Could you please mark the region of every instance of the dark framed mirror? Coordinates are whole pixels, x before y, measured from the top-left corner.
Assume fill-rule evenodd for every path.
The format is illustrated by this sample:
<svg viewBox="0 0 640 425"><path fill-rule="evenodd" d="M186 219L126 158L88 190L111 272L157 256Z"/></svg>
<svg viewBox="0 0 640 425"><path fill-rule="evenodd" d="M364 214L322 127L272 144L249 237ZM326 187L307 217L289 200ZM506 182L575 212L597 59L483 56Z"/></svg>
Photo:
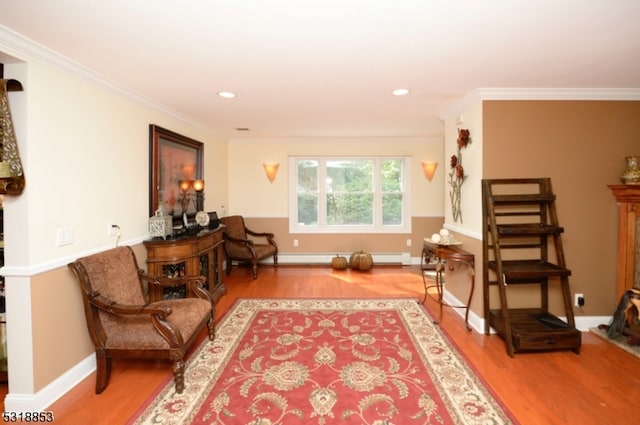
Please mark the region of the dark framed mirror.
<svg viewBox="0 0 640 425"><path fill-rule="evenodd" d="M151 123L149 127L150 155L149 216L153 216L161 203L166 213L172 215L174 219L179 218L185 213L190 216L196 213L195 197L191 186L195 180L203 180L203 167L204 147L203 143L158 126Z"/></svg>

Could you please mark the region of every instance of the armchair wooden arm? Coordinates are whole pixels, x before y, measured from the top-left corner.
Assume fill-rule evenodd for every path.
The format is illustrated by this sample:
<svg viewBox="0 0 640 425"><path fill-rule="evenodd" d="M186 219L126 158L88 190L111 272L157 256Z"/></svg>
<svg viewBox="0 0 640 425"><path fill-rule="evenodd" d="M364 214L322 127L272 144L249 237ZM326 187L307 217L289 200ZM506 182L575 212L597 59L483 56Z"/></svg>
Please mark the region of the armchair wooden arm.
<svg viewBox="0 0 640 425"><path fill-rule="evenodd" d="M274 237L274 235L273 233L265 232L259 232L253 231L247 228L246 229L247 234L248 234L255 237L264 237L270 240L271 241L273 241Z"/></svg>
<svg viewBox="0 0 640 425"><path fill-rule="evenodd" d="M244 238L240 238L228 235L225 235L225 242L231 243L246 244L250 245L254 244L254 241Z"/></svg>
<svg viewBox="0 0 640 425"><path fill-rule="evenodd" d="M159 318L164 319L172 313L172 309L168 306L164 305L144 304L145 305L124 305L108 299L102 296L98 292L89 296L89 302L94 306L100 310L111 314L118 315L157 315Z"/></svg>

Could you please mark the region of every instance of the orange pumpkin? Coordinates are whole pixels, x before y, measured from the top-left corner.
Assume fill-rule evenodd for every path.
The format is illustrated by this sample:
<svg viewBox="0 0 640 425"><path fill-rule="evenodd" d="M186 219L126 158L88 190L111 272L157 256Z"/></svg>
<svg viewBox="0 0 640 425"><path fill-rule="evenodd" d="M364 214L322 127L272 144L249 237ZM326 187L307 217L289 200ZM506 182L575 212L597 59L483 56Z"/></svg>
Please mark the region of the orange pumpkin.
<svg viewBox="0 0 640 425"><path fill-rule="evenodd" d="M331 264L332 268L338 270L343 270L347 268L347 262L346 258L339 255L337 255L332 259Z"/></svg>
<svg viewBox="0 0 640 425"><path fill-rule="evenodd" d="M370 269L373 265L373 260L371 254L363 251L355 252L351 255L349 263L352 269L362 271L366 271Z"/></svg>

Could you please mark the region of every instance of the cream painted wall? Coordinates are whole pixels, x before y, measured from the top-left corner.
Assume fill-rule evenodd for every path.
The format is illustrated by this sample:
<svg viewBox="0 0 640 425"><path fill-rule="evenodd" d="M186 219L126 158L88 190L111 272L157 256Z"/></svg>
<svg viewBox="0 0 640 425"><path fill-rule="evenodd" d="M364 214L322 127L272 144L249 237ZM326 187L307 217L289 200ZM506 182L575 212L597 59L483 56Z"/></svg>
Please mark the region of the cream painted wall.
<svg viewBox="0 0 640 425"><path fill-rule="evenodd" d="M411 217L440 217L443 213L443 203L442 190L445 168L441 138L331 138L327 139L309 138L296 138L294 139L230 139L228 150L229 176L229 203L226 214L240 214L255 217L288 217L289 172L288 167L288 156L301 155L405 155L412 157L411 170L411 194L412 206ZM272 184L267 180L262 165L266 162L276 162L280 164L278 176ZM425 178L421 166L421 161L435 161L439 163L435 176L431 182Z"/></svg>
<svg viewBox="0 0 640 425"><path fill-rule="evenodd" d="M149 135L148 126L153 123L205 143L205 179L207 183L205 207L227 203L227 161L226 142L200 127L185 121L149 101L135 97L105 82L96 80L69 64L56 67L46 64L34 57L15 51L0 42L0 55L5 63L5 77L19 79L25 91L11 93L11 107L27 184L21 197L5 197L5 266L2 271L6 277L9 391L4 407L22 407L31 397L91 354L91 348L87 332L78 330L78 323L84 324L84 316L76 282L65 265L77 257L115 246L117 238L107 235L107 222L117 223L121 229L120 244L137 245L148 236ZM73 244L57 247L56 229L73 228ZM138 257L144 267L144 256Z"/></svg>
<svg viewBox="0 0 640 425"><path fill-rule="evenodd" d="M457 231L469 236L480 237L482 224L482 215L478 207L481 203L480 183L483 173L482 169L483 141L482 101L478 99L463 107L452 117L445 121L445 178L444 192L445 204L445 226L452 230ZM458 153L457 146L458 129L469 129L472 142L461 151L463 169L466 177L461 189L461 199L462 221L453 222L452 210L450 198L451 185L449 184L450 158ZM462 122L458 121L462 116Z"/></svg>
<svg viewBox="0 0 640 425"><path fill-rule="evenodd" d="M482 297L483 293L478 276L482 271L482 257L481 232L482 223L480 182L483 174L482 164L483 146L483 125L482 102L479 98L463 104L445 120L445 180L443 184L445 209L444 224L457 238L463 242L463 248L475 255L475 267L473 271L476 284L472 296L471 310L481 317L483 304ZM450 197L451 185L449 184L450 158L458 153L457 146L458 129L466 129L470 131L471 142L461 153L464 173L467 177L461 188L461 201L462 221L454 222ZM471 290L470 271L465 266L452 269L445 268L446 289L454 296L465 304Z"/></svg>
<svg viewBox="0 0 640 425"><path fill-rule="evenodd" d="M114 238L106 233L107 222L120 224L122 240L145 237L148 217L149 156L148 125L154 123L208 144L209 149L205 146L205 181L209 181L206 202L222 201L225 191L212 182L224 182L226 178L225 143L212 146L215 141L205 132L162 114L122 96L77 78L34 63L30 68L28 86L24 94L28 96L28 120L26 152L28 159L26 195L29 201L28 216L30 231L28 239L30 264L47 262L75 252L95 249L96 246L110 246L115 243ZM72 227L74 231L74 244L62 247L56 246L56 228Z"/></svg>

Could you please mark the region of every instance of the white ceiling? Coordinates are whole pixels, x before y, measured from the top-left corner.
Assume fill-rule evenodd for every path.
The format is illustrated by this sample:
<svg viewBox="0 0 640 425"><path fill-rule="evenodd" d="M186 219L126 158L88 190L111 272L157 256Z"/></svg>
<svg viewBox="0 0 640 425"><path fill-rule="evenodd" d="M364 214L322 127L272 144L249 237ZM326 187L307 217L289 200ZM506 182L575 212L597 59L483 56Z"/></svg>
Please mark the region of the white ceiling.
<svg viewBox="0 0 640 425"><path fill-rule="evenodd" d="M293 0L0 0L0 25L42 45L127 90L151 100L226 137L371 136L427 136L443 133L441 120L466 95L478 88L557 89L640 89L640 0L625 0ZM408 96L394 97L390 91L403 86L412 90ZM222 99L215 94L223 89L237 93L236 99ZM238 127L250 128L249 132L237 132Z"/></svg>

